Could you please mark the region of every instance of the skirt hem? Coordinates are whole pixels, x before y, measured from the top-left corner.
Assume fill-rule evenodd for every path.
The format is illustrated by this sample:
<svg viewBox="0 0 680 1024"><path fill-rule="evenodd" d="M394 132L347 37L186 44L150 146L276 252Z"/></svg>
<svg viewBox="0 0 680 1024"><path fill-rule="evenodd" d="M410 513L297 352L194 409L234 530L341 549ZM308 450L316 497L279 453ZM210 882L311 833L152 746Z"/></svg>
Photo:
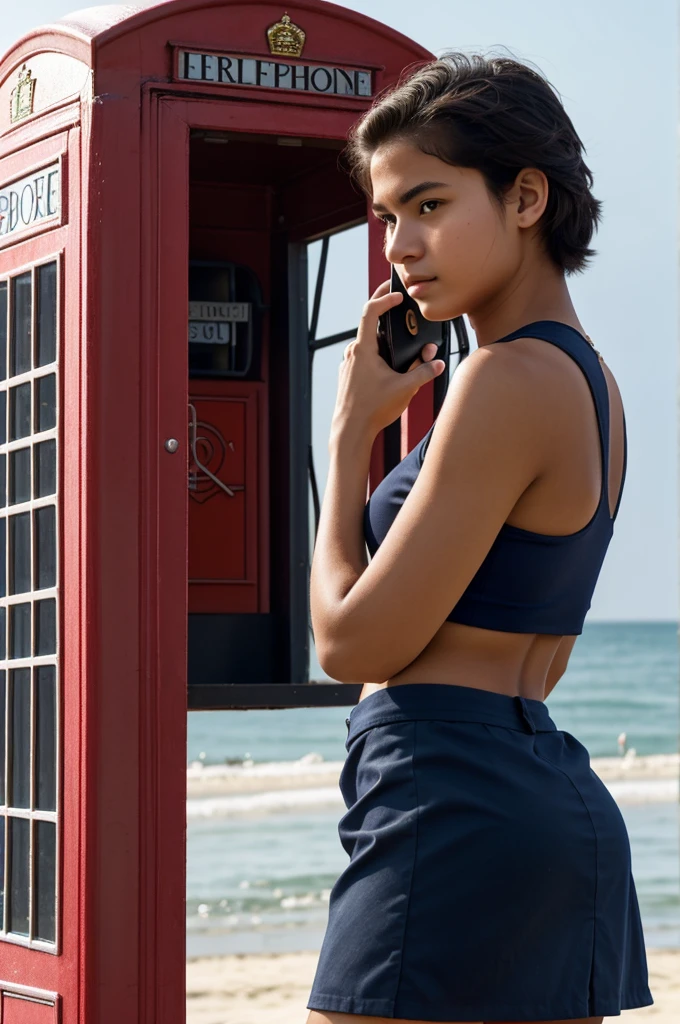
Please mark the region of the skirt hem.
<svg viewBox="0 0 680 1024"><path fill-rule="evenodd" d="M348 1013L396 1019L436 1022L509 1021L559 1021L597 1016L607 1017L620 1015L621 1011L655 1005L651 992L648 988L638 994L629 994L616 1002L589 1008L585 1005L556 1008L552 1006L525 1008L511 1008L504 1004L473 1006L460 1009L447 1009L443 1016L423 1016L433 1011L420 1009L407 1003L399 1007L399 1014L395 1013L394 1000L359 998L322 993L317 993L310 997L306 1008L312 1010Z"/></svg>

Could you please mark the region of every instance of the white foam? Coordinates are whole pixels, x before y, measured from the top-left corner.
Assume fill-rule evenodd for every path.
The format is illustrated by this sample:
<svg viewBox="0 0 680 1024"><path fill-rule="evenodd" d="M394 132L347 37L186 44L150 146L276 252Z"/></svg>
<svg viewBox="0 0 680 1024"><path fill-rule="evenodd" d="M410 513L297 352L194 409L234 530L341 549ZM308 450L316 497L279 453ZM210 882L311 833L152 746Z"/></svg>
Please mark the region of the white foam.
<svg viewBox="0 0 680 1024"><path fill-rule="evenodd" d="M187 818L224 817L252 814L266 814L327 806L345 806L339 788L335 787L317 787L306 789L287 789L195 799L188 799L187 804Z"/></svg>
<svg viewBox="0 0 680 1024"><path fill-rule="evenodd" d="M680 798L680 789L677 779L640 779L638 780L608 780L604 783L618 804L657 803L677 803Z"/></svg>
<svg viewBox="0 0 680 1024"><path fill-rule="evenodd" d="M187 804L187 819L216 818L249 815L263 815L301 810L311 810L327 807L346 808L338 786L315 786L310 788L283 789L188 799ZM679 796L678 781L671 779L648 779L644 780L612 780L604 783L619 805L678 802Z"/></svg>

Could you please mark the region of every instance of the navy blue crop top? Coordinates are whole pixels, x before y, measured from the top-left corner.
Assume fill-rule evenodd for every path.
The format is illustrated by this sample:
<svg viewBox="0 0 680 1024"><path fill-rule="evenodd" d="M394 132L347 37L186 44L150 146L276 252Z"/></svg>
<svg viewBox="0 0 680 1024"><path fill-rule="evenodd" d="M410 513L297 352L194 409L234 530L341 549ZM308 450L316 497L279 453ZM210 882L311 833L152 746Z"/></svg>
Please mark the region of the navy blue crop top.
<svg viewBox="0 0 680 1024"><path fill-rule="evenodd" d="M627 458L627 441L624 415L624 450L623 473L614 515L610 517L608 499L609 455L609 404L607 384L597 353L585 338L576 329L556 321L545 320L529 324L493 343L506 342L522 337L534 337L550 342L569 354L580 367L588 381L594 400L601 446L603 471L599 504L589 523L577 532L566 535L549 535L526 530L504 523L480 567L447 619L453 622L502 631L567 635L580 634L612 534L625 479ZM371 558L384 538L413 485L421 467L434 424L420 442L383 478L364 508L364 536Z"/></svg>

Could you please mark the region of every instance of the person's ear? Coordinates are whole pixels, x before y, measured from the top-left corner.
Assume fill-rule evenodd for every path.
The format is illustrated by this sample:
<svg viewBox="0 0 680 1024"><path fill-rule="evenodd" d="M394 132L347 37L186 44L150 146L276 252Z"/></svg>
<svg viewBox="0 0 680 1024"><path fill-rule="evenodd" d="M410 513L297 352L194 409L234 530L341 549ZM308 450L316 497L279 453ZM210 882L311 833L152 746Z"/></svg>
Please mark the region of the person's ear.
<svg viewBox="0 0 680 1024"><path fill-rule="evenodd" d="M522 228L529 228L535 225L540 219L547 205L549 186L546 175L541 171L535 168L524 168L517 176L510 192L506 199L514 211L517 225Z"/></svg>

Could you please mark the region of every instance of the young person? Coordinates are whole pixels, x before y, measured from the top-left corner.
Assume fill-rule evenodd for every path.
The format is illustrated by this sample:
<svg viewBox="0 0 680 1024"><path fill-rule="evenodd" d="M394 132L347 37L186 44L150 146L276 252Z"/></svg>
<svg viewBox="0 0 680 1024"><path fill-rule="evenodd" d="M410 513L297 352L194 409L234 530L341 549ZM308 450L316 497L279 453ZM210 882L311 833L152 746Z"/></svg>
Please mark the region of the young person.
<svg viewBox="0 0 680 1024"><path fill-rule="evenodd" d="M576 315L564 277L585 269L600 214L582 144L555 91L540 73L512 59L450 53L418 69L375 103L352 130L347 148L351 169L385 226L385 254L429 321L467 314L479 346L457 368L434 426L365 501L371 447L378 433L402 413L417 390L445 368L430 345L405 375L394 372L377 354L377 317L402 299L384 281L365 305L357 338L346 347L329 443L330 465L311 571L311 619L320 663L333 679L365 684L350 717L340 786L348 810L339 823L340 840L351 859L331 890L328 924L309 1001L308 1024L393 1020L431 1022L577 1021L601 1024L603 1017L652 1003L626 826L614 800L590 767L588 750L552 720L543 701L562 675L588 610L619 508L626 467L625 419L617 382Z"/></svg>

